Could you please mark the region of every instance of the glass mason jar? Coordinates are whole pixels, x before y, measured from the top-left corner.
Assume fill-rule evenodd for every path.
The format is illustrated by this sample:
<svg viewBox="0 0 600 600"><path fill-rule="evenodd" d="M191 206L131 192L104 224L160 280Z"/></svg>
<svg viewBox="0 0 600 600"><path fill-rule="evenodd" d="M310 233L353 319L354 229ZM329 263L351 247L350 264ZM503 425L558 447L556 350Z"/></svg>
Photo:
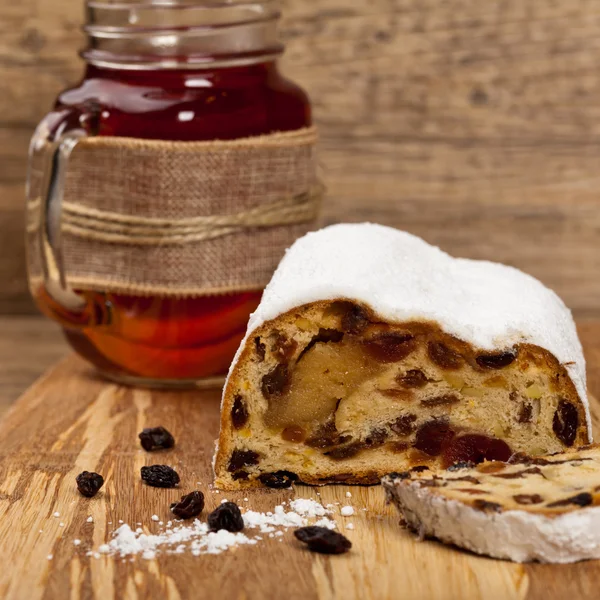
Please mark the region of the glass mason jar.
<svg viewBox="0 0 600 600"><path fill-rule="evenodd" d="M87 66L82 82L60 94L53 109L38 126L31 145L30 164L35 162L36 149L43 143L61 140L68 156L68 141L83 136L107 136L176 141L230 140L301 129L311 125L311 109L306 93L281 75L275 62L283 49L277 39L276 30L279 14L273 2L207 2L188 0L169 2L110 3L106 1L87 1L87 47L82 54ZM30 281L33 296L42 311L60 324L74 350L112 380L143 385L186 385L222 378L244 334L249 314L257 307L263 290L258 289L195 297L175 297L155 295L131 295L83 289L70 289L61 270L57 214L51 200L47 201L43 243L46 263L43 283ZM57 185L47 182L53 194Z"/></svg>

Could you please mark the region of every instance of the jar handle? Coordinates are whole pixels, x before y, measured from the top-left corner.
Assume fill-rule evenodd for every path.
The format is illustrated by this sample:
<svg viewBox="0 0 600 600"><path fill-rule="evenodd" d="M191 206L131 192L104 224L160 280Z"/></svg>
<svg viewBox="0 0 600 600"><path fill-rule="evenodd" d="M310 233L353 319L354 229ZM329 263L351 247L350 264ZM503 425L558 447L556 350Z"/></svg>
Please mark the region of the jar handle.
<svg viewBox="0 0 600 600"><path fill-rule="evenodd" d="M40 248L45 290L52 299L67 310L80 313L86 305L85 299L74 291L67 283L64 267L61 242L61 219L64 188L69 157L80 140L88 136L83 129L75 129L64 133L54 140L46 153L41 193L41 209L39 233L40 239Z"/></svg>
<svg viewBox="0 0 600 600"><path fill-rule="evenodd" d="M69 159L77 144L89 135L82 129L73 129L64 133L51 142L45 155L40 197L41 202L39 240L43 278L43 294L46 298L39 298L43 310L58 318L64 326L81 328L110 323L110 303L78 293L69 285L65 272L62 248L61 218L66 177Z"/></svg>

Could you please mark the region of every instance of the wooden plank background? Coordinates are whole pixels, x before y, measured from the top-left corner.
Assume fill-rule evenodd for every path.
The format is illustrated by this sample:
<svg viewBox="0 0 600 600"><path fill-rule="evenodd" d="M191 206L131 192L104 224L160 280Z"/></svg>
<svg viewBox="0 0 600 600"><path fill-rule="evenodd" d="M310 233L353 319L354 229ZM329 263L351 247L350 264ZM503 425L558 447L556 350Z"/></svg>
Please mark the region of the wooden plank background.
<svg viewBox="0 0 600 600"><path fill-rule="evenodd" d="M374 219L412 231L456 254L499 260L522 267L556 289L579 316L599 316L600 136L600 3L591 0L314 0L285 0L282 35L289 49L283 61L284 71L306 87L313 100L316 119L322 130L322 162L330 194L324 213L325 221ZM33 311L24 280L23 215L23 187L28 139L58 91L77 81L83 67L75 52L82 46L81 24L83 0L0 0L0 282L0 312L25 313Z"/></svg>

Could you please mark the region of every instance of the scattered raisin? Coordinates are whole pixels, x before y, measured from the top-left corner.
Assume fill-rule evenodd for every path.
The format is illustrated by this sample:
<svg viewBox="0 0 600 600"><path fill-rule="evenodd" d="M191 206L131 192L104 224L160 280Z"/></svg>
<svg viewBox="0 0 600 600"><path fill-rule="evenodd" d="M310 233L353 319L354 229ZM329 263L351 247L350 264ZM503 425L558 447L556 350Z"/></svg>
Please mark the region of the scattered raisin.
<svg viewBox="0 0 600 600"><path fill-rule="evenodd" d="M302 427L298 426L289 426L284 429L281 434L282 439L286 441L294 442L298 443L303 441L306 437L306 432Z"/></svg>
<svg viewBox="0 0 600 600"><path fill-rule="evenodd" d="M473 434L467 434L453 439L444 450L443 455L443 463L446 468L455 463L464 461L469 462L480 463L486 461L507 461L513 453L510 448L504 441L483 435Z"/></svg>
<svg viewBox="0 0 600 600"><path fill-rule="evenodd" d="M314 336L300 354L297 360L298 363L306 353L318 343L331 343L329 342L338 343L343 339L344 333L335 329L325 328L320 328L318 334Z"/></svg>
<svg viewBox="0 0 600 600"><path fill-rule="evenodd" d="M214 511L209 514L207 521L209 527L211 531L227 530L227 531L235 533L244 529L244 522L239 508L234 502L224 502L217 507Z"/></svg>
<svg viewBox="0 0 600 600"><path fill-rule="evenodd" d="M573 445L576 437L579 423L579 415L576 407L572 404L563 399L561 399L553 417L553 430L558 439L564 444L569 447Z"/></svg>
<svg viewBox="0 0 600 600"><path fill-rule="evenodd" d="M430 359L436 364L444 369L453 370L459 369L463 364L463 360L462 356L441 342L431 341L428 345L428 354Z"/></svg>
<svg viewBox="0 0 600 600"><path fill-rule="evenodd" d="M282 489L291 487L292 483L298 480L298 476L294 473L287 471L277 471L277 472L261 474L258 479L267 487L275 489Z"/></svg>
<svg viewBox="0 0 600 600"><path fill-rule="evenodd" d="M453 438L454 432L446 421L442 420L433 420L421 425L417 432L414 447L431 456L438 456L441 452L443 446Z"/></svg>
<svg viewBox="0 0 600 600"><path fill-rule="evenodd" d="M423 399L420 404L425 407L449 406L460 402L460 398L455 394L445 394L437 396L431 398Z"/></svg>
<svg viewBox="0 0 600 600"><path fill-rule="evenodd" d="M93 472L84 471L76 477L77 489L84 497L92 497L96 495L104 483L104 478L97 473Z"/></svg>
<svg viewBox="0 0 600 600"><path fill-rule="evenodd" d="M513 499L519 504L529 505L543 503L543 497L537 494L519 494L513 496Z"/></svg>
<svg viewBox="0 0 600 600"><path fill-rule="evenodd" d="M258 464L259 460L259 454L250 450L243 450L236 449L232 453L228 466L228 471L231 472L237 471L246 466L250 466Z"/></svg>
<svg viewBox="0 0 600 600"><path fill-rule="evenodd" d="M406 414L399 417L390 425L390 429L395 433L402 436L407 436L415 431L415 423L417 419L417 416L413 414Z"/></svg>
<svg viewBox="0 0 600 600"><path fill-rule="evenodd" d="M367 352L374 358L380 362L386 363L397 362L402 360L408 356L416 347L416 342L412 334L389 333L382 333L368 340L363 341L363 345Z"/></svg>
<svg viewBox="0 0 600 600"><path fill-rule="evenodd" d="M547 507L550 508L566 506L573 504L578 506L583 507L587 506L593 503L593 498L591 494L587 492L584 492L568 498L548 504Z"/></svg>
<svg viewBox="0 0 600 600"><path fill-rule="evenodd" d="M145 466L141 468L141 478L148 486L163 488L170 488L175 487L180 483L180 478L177 472L167 465L155 465L151 466Z"/></svg>
<svg viewBox="0 0 600 600"><path fill-rule="evenodd" d="M261 386L262 393L265 398L269 399L273 397L282 395L289 387L291 379L287 364L281 363L268 373L263 376Z"/></svg>
<svg viewBox="0 0 600 600"><path fill-rule="evenodd" d="M407 371L405 374L396 376L396 382L403 387L408 388L423 388L429 381L425 374L419 369L414 369Z"/></svg>
<svg viewBox="0 0 600 600"><path fill-rule="evenodd" d="M520 407L518 419L518 423L530 423L532 420L532 416L533 408L531 404L523 402Z"/></svg>
<svg viewBox="0 0 600 600"><path fill-rule="evenodd" d="M266 346L265 344L261 342L261 338L258 336L254 338L254 341L256 352L260 362L263 362L265 358L266 350Z"/></svg>
<svg viewBox="0 0 600 600"><path fill-rule="evenodd" d="M340 460L352 457L357 455L364 448L364 444L361 442L356 442L349 444L332 449L325 453L325 455L331 458L336 460Z"/></svg>
<svg viewBox="0 0 600 600"><path fill-rule="evenodd" d="M458 488L457 491L474 495L489 494L489 492L485 490L481 489L473 488Z"/></svg>
<svg viewBox="0 0 600 600"><path fill-rule="evenodd" d="M341 320L341 327L345 332L356 335L361 333L365 330L369 323L368 317L365 311L360 306L349 303L347 303L347 309Z"/></svg>
<svg viewBox="0 0 600 600"><path fill-rule="evenodd" d="M502 508L501 504L480 499L476 499L473 503L474 508L487 512L501 512Z"/></svg>
<svg viewBox="0 0 600 600"><path fill-rule="evenodd" d="M303 527L294 531L295 537L300 541L307 544L309 550L320 553L329 554L341 554L347 552L352 546L351 542L341 534L324 527L314 526L307 527Z"/></svg>
<svg viewBox="0 0 600 600"><path fill-rule="evenodd" d="M389 478L403 480L412 478L410 472L406 471L402 472L393 472L388 475Z"/></svg>
<svg viewBox="0 0 600 600"><path fill-rule="evenodd" d="M249 479L249 473L243 470L240 470L233 473L232 474L232 479L235 481L241 480L245 481Z"/></svg>
<svg viewBox="0 0 600 600"><path fill-rule="evenodd" d="M189 494L182 496L180 501L171 504L170 507L172 513L180 519L189 519L198 516L204 508L205 502L203 493L199 491L194 491Z"/></svg>
<svg viewBox="0 0 600 600"><path fill-rule="evenodd" d="M476 357L476 361L479 366L486 369L501 369L506 367L513 363L517 356L516 350L515 351L507 352L495 354L483 354Z"/></svg>
<svg viewBox="0 0 600 600"><path fill-rule="evenodd" d="M138 436L141 442L143 449L147 451L152 451L172 448L175 444L174 438L170 432L163 427L157 427L153 428L145 428Z"/></svg>

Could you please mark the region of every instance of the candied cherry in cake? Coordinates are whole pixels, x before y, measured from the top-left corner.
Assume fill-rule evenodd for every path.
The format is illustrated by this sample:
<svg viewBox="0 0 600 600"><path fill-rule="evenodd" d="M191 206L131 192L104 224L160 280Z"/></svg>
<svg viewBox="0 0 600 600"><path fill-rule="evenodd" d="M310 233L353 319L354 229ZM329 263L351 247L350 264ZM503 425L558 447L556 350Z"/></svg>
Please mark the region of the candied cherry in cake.
<svg viewBox="0 0 600 600"><path fill-rule="evenodd" d="M447 444L442 453L444 468L459 462L465 462L480 463L486 461L507 461L513 453L510 448L504 441L483 435L473 434L467 434L455 438Z"/></svg>

